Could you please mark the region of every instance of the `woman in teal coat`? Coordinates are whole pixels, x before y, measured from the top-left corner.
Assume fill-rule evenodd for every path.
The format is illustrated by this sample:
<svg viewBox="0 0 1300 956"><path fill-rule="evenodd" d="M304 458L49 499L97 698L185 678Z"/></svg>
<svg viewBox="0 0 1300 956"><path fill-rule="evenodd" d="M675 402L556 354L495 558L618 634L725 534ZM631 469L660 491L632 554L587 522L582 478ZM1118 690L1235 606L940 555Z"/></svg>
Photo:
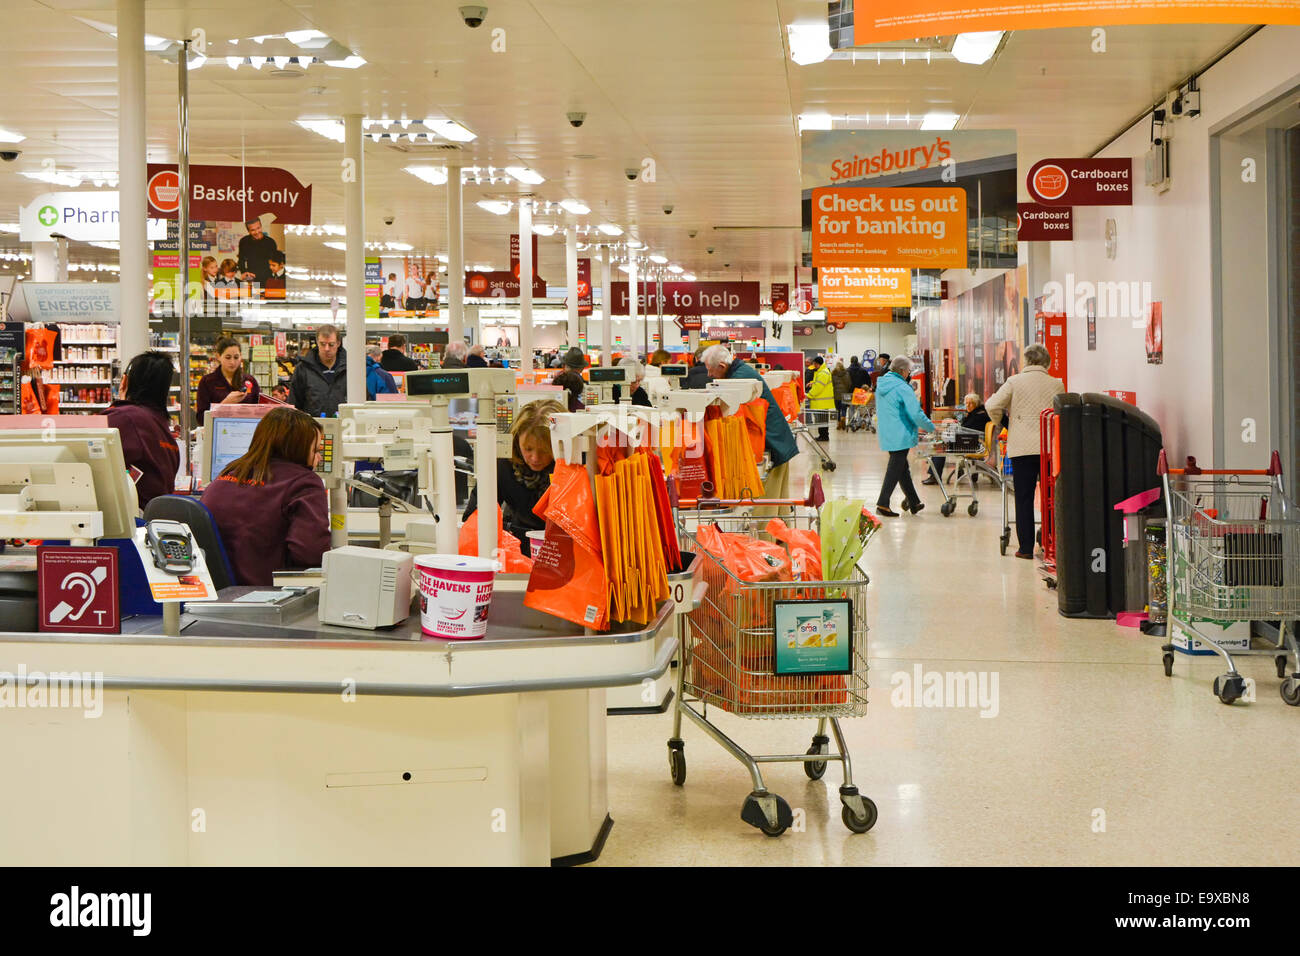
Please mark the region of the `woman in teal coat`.
<svg viewBox="0 0 1300 956"><path fill-rule="evenodd" d="M913 483L908 462L908 452L918 444L918 430L935 431L935 425L925 414L908 380L912 366L911 360L900 355L891 362L888 372L877 377L875 396L878 435L881 449L889 452L889 459L876 510L877 515L895 517L898 513L889 509L890 501L896 485L901 485L905 498L903 508L915 514L924 508Z"/></svg>

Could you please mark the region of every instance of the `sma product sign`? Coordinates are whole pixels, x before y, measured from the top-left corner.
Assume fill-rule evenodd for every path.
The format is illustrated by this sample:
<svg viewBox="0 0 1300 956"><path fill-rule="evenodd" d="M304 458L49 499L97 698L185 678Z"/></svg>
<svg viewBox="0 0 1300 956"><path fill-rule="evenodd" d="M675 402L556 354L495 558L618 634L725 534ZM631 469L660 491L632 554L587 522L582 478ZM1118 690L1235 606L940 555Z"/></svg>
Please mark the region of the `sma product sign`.
<svg viewBox="0 0 1300 956"><path fill-rule="evenodd" d="M775 635L775 675L841 675L851 673L853 659L852 604L850 600L775 602L774 607Z"/></svg>

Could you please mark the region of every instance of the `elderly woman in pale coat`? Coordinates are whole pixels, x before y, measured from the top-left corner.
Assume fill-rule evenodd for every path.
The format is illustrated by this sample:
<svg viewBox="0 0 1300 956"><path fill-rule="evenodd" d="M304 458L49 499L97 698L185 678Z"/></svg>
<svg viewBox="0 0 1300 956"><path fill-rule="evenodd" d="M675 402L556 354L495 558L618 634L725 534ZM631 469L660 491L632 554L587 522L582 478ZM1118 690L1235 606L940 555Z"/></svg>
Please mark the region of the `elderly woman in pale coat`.
<svg viewBox="0 0 1300 956"><path fill-rule="evenodd" d="M1023 355L1025 366L1021 372L1010 377L985 403L986 410L995 424L1006 415L1008 431L1007 456L1011 461L1014 486L1018 550L1015 557L1028 559L1033 557L1035 529L1035 492L1040 476L1040 417L1042 412L1052 406L1055 396L1065 391L1063 383L1049 374L1050 355L1043 345L1034 343L1025 348Z"/></svg>

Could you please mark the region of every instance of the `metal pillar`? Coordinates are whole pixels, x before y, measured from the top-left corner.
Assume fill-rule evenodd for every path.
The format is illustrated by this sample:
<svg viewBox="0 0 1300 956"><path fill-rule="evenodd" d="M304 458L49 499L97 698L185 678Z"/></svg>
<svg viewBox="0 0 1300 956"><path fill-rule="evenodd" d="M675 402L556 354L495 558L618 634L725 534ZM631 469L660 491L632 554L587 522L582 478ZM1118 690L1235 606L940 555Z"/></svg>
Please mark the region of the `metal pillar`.
<svg viewBox="0 0 1300 956"><path fill-rule="evenodd" d="M519 336L521 357L520 366L525 373L527 382L531 381L530 374L533 370L532 283L534 268L532 253L532 208L530 199L520 199L518 220L520 273L519 279L520 297L520 332Z"/></svg>
<svg viewBox="0 0 1300 956"><path fill-rule="evenodd" d="M175 305L179 329L179 417L183 448L181 463L182 474L193 475L191 453L193 415L189 368L190 360L190 313L188 300L190 183L188 129L188 53L190 41L184 39L178 57L178 151L177 155L179 188L178 227L178 267Z"/></svg>
<svg viewBox="0 0 1300 956"><path fill-rule="evenodd" d="M146 222L146 170L144 0L117 0L118 128L120 302L119 354L124 365L132 357L147 349L149 343L147 281L149 262ZM188 378L188 356L177 356L182 378Z"/></svg>
<svg viewBox="0 0 1300 956"><path fill-rule="evenodd" d="M577 231L569 227L566 231L566 278L567 300L567 344L571 347L579 345L578 283Z"/></svg>
<svg viewBox="0 0 1300 956"><path fill-rule="evenodd" d="M603 327L602 342L602 365L609 367L613 365L612 354L614 340L612 310L613 312L612 273L610 247L606 244L601 247L602 286L602 323Z"/></svg>
<svg viewBox="0 0 1300 956"><path fill-rule="evenodd" d="M464 339L464 290L465 280L463 236L463 187L460 166L448 164L447 171L448 275L448 327L449 341ZM476 336L475 341L481 343L481 337Z"/></svg>
<svg viewBox="0 0 1300 956"><path fill-rule="evenodd" d="M345 275L347 302L346 316L347 376L347 399L349 403L362 403L366 401L365 313L365 272L364 159L362 115L349 114L344 117L345 137L344 144L345 156L351 163L354 174L352 181L344 181Z"/></svg>

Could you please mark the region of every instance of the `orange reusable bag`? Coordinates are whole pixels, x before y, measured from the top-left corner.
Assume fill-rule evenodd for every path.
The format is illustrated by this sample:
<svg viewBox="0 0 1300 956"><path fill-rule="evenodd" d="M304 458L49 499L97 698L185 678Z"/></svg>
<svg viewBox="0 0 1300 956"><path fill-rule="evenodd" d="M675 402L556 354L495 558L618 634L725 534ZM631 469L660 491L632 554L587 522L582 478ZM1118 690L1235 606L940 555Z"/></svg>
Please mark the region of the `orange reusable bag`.
<svg viewBox="0 0 1300 956"><path fill-rule="evenodd" d="M822 579L821 547L820 537L815 531L790 528L781 519L773 518L766 526L765 530L777 541L785 544L790 556L793 576L795 580L808 581L818 581Z"/></svg>
<svg viewBox="0 0 1300 956"><path fill-rule="evenodd" d="M27 367L38 367L44 369L52 369L53 365L54 344L57 336L57 332L42 328L30 328L25 331L25 355Z"/></svg>
<svg viewBox="0 0 1300 956"><path fill-rule="evenodd" d="M530 573L533 561L523 555L519 540L514 535L504 531L502 509L497 506L498 546L493 556L501 565L501 570L506 573ZM475 510L460 528L458 539L458 553L467 556L478 556L478 525L479 511Z"/></svg>
<svg viewBox="0 0 1300 956"><path fill-rule="evenodd" d="M743 405L741 410L745 421L750 446L756 463L762 461L765 451L766 425L766 416L769 404L765 399L759 398Z"/></svg>
<svg viewBox="0 0 1300 956"><path fill-rule="evenodd" d="M23 382L20 391L21 410L23 414L37 414L54 415L59 414L59 406L60 390L57 384L49 384L38 382ZM36 389L40 389L44 402L43 408L38 404Z"/></svg>
<svg viewBox="0 0 1300 956"><path fill-rule="evenodd" d="M791 381L771 391L784 417L789 421L798 417L800 409L800 402L794 385Z"/></svg>
<svg viewBox="0 0 1300 956"><path fill-rule="evenodd" d="M551 485L533 512L547 519L544 542L533 547L533 564L524 599L525 606L559 617L585 627L602 630L607 626L610 596L609 580L600 551L601 531L591 484L583 467L558 461ZM565 528L571 528L576 534L569 534Z"/></svg>

